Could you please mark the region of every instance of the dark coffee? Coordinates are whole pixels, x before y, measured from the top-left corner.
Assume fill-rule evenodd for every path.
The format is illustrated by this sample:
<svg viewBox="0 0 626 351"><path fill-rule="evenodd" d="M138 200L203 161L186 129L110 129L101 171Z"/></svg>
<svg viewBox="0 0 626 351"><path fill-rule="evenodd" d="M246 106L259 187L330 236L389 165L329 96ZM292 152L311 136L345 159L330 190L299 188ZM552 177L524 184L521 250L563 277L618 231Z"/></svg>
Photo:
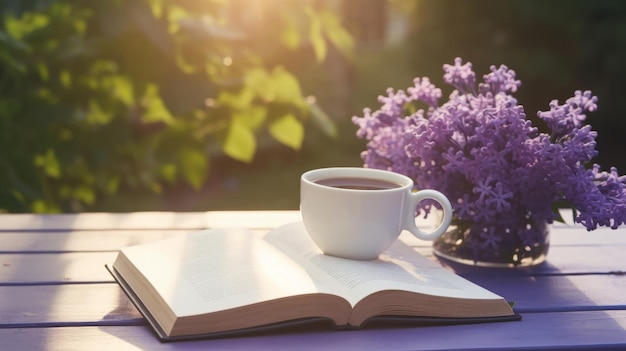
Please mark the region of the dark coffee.
<svg viewBox="0 0 626 351"><path fill-rule="evenodd" d="M326 186L345 189L362 190L381 190L397 188L401 187L401 185L396 183L384 180L367 178L343 177L341 178L332 178L322 179L314 182L315 183Z"/></svg>

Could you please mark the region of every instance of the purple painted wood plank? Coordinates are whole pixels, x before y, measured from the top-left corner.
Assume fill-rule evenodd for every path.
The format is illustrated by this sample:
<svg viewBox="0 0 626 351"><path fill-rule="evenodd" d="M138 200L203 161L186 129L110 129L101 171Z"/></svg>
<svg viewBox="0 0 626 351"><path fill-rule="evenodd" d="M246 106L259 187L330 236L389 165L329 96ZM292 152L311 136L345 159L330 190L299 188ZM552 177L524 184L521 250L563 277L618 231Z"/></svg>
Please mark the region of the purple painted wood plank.
<svg viewBox="0 0 626 351"><path fill-rule="evenodd" d="M114 230L80 231L42 232L0 232L0 253L22 253L67 252L116 251L123 247L145 243L187 233L193 230L183 229L174 229L170 230L158 229L148 230ZM250 229L254 233L261 236L268 229Z"/></svg>
<svg viewBox="0 0 626 351"><path fill-rule="evenodd" d="M61 251L113 251L125 246L133 245L161 239L193 231L189 229L154 229L142 230L122 229L120 230L97 230L87 231L83 230L71 231L66 230L60 231L36 232L0 232L0 252L38 252ZM569 230L571 231L559 231L552 236L552 250L564 246L580 246L586 248L602 246L626 246L626 233L618 232L603 232L598 235L590 234L583 232ZM426 251L430 251L431 243L412 239L407 234L401 237L410 244ZM258 234L265 233L269 229L253 229Z"/></svg>
<svg viewBox="0 0 626 351"><path fill-rule="evenodd" d="M15 283L64 283L87 282L113 282L112 278L103 266L108 263L112 263L118 252L99 252L85 253L79 252L77 253L51 254L0 254L0 284Z"/></svg>
<svg viewBox="0 0 626 351"><path fill-rule="evenodd" d="M113 262L118 252L104 252L35 253L25 254L0 254L0 284L19 282L109 282L113 280L103 268L105 264ZM573 246L555 248L549 253L548 262L536 267L520 269L496 269L476 267L455 264L445 261L440 261L446 266L471 280L475 277L492 276L528 276L582 274L602 274L626 272L626 260L615 259L623 256L624 247L595 247L589 248ZM417 250L428 257L433 258L431 248Z"/></svg>
<svg viewBox="0 0 626 351"><path fill-rule="evenodd" d="M566 226L564 225L552 225L550 233L550 240L551 246L567 246L571 245L576 246L590 246L612 244L610 245L622 246L626 246L626 227L619 228L614 230L609 228L603 227L597 229L593 231L588 231L579 225Z"/></svg>
<svg viewBox="0 0 626 351"><path fill-rule="evenodd" d="M0 286L0 325L55 324L87 322L92 324L103 321L133 321L141 317L115 282L109 284L84 284L28 286ZM584 276L509 277L481 277L473 281L516 303L515 309L522 314L526 313L568 311L626 309L626 297L623 293L626 289L626 276L614 276L610 275Z"/></svg>
<svg viewBox="0 0 626 351"><path fill-rule="evenodd" d="M571 246L582 246L586 247L595 246L604 246L608 245L615 246L626 246L626 227L613 230L609 228L602 227L590 232L580 225L575 225L553 224L550 233L550 243L551 247ZM409 234L403 234L402 238L408 243L413 246L420 247L431 247L431 242L416 239Z"/></svg>
<svg viewBox="0 0 626 351"><path fill-rule="evenodd" d="M471 277L472 281L504 297L508 300L515 303L515 310L520 313L526 313L542 311L547 312L611 309L617 309L626 310L626 294L622 293L626 290L626 275L574 275L572 276L543 276L535 277L475 276Z"/></svg>
<svg viewBox="0 0 626 351"><path fill-rule="evenodd" d="M43 232L18 232L4 233L0 232L0 251L6 253L58 252L79 251L85 252L92 251L117 251L122 247L134 245L167 238L176 235L187 233L191 230L167 230L155 229L153 230L115 230L81 231Z"/></svg>
<svg viewBox="0 0 626 351"><path fill-rule="evenodd" d="M398 328L384 328L355 331L342 331L328 332L315 328L287 333L278 333L247 337L174 343L159 343L147 327L101 327L0 329L0 338L5 349L57 349L62 350L87 348L91 350L204 350L211 349L290 350L419 350L518 349L526 350L555 348L566 349L579 349L626 348L626 311L589 312L541 313L525 315L523 321L474 325Z"/></svg>
<svg viewBox="0 0 626 351"><path fill-rule="evenodd" d="M109 284L57 285L33 286L0 286L0 327L15 326L61 325L68 324L89 323L94 324L99 322L108 323L116 322L121 323L143 323L143 318L116 283Z"/></svg>
<svg viewBox="0 0 626 351"><path fill-rule="evenodd" d="M580 246L566 246L552 247L549 252L546 262L537 266L521 268L498 268L478 267L465 265L452 262L444 259L440 259L434 256L431 248L417 248L418 252L425 256L438 261L439 263L453 271L468 278L476 276L513 276L517 275L526 276L551 275L584 274L605 274L611 272L619 273L626 272L626 259L620 259L626 250L623 246L603 245L605 246L592 246L588 247Z"/></svg>
<svg viewBox="0 0 626 351"><path fill-rule="evenodd" d="M68 214L3 214L0 218L0 230L66 230L70 229L81 230L116 229L138 229L151 228L155 229L172 228L193 229L206 227L206 212L199 212L176 213L170 212L135 212L133 213L90 213Z"/></svg>
<svg viewBox="0 0 626 351"><path fill-rule="evenodd" d="M27 230L40 230L44 231L73 229L78 230L141 229L198 229L218 227L242 227L262 229L270 228L300 220L300 215L298 211L215 211L211 212L145 212L123 213L92 213L43 215L35 214L0 214L0 230L4 231Z"/></svg>

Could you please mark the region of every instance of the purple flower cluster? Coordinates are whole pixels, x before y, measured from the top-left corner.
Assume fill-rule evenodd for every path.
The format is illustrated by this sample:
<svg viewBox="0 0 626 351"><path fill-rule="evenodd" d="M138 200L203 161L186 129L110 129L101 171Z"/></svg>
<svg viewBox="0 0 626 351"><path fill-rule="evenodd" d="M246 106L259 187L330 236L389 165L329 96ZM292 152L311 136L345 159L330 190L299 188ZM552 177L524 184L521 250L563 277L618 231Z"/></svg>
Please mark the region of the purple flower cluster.
<svg viewBox="0 0 626 351"><path fill-rule="evenodd" d="M574 95L562 104L554 99L549 105L549 111L538 112L538 117L545 121L550 132L542 133L527 119L523 108L512 95L521 85L514 72L503 65L499 67L492 66L479 85L470 62L464 63L458 57L452 65L444 65L444 81L455 88L447 101L438 105L443 93L426 78L415 78L414 85L405 91L388 89L386 96L379 97L381 108L375 111L366 108L362 117L353 116L353 121L358 127L357 136L367 140L367 149L362 155L366 167L384 169L404 174L414 179L417 188L437 189L448 196L454 207L456 219L461 222L482 223L486 226L510 228L527 223L551 222L559 218L554 209L555 204L567 203L576 210L575 220L591 231L601 225L615 228L626 222L626 179L613 167L606 173L597 164L586 168L597 154L595 139L597 135L585 121L587 112L596 111L598 99L588 91L576 91ZM425 204L422 208L427 212L431 204Z"/></svg>

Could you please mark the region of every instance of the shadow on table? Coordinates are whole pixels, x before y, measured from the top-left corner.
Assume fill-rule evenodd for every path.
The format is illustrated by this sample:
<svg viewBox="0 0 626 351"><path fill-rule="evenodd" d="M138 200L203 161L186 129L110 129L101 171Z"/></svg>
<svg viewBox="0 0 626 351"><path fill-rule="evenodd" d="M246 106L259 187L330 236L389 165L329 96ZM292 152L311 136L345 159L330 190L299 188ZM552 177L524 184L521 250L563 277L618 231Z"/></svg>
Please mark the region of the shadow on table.
<svg viewBox="0 0 626 351"><path fill-rule="evenodd" d="M469 280L505 298L513 304L516 312L521 314L530 313L617 310L626 310L626 305L622 292L626 287L626 275L609 270L602 272L597 270L592 267L588 270L562 271L548 260L537 266L520 268L494 268L470 266L457 263L441 258L436 258L442 265Z"/></svg>

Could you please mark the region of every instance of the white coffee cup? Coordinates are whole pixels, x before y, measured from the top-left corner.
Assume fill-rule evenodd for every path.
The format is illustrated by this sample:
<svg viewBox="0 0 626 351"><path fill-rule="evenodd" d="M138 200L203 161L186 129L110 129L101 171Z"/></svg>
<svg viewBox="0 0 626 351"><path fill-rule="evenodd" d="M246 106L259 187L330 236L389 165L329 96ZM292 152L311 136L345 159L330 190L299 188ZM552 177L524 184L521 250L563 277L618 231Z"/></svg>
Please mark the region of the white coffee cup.
<svg viewBox="0 0 626 351"><path fill-rule="evenodd" d="M452 211L450 202L441 192L434 190L413 191L414 183L410 178L400 174L382 170L354 167L337 167L317 169L306 172L301 176L301 189L300 210L305 227L315 244L326 254L350 259L367 260L374 259L393 244L403 230L407 230L420 239L433 241L446 231L451 221ZM439 203L443 210L442 222L431 232L424 232L418 228L415 222L415 215L418 204L424 199L430 199ZM341 184L352 184L344 188Z"/></svg>

